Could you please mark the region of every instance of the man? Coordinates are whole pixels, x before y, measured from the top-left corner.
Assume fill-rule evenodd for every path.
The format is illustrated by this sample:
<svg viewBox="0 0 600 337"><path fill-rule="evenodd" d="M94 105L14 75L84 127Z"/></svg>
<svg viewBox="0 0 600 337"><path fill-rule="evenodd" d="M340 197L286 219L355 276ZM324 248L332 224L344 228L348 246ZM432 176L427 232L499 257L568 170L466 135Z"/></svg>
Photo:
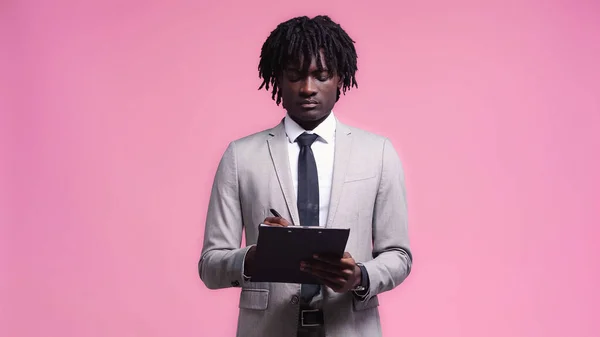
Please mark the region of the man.
<svg viewBox="0 0 600 337"><path fill-rule="evenodd" d="M276 127L230 142L217 169L208 209L203 248L199 264L200 277L209 289L241 287L237 336L381 336L377 295L398 286L410 274L412 257L409 247L403 170L398 155L388 139L344 124L337 120L332 111L341 94L356 84L357 57L353 41L341 27L325 15L312 18L300 17L281 23L269 36L262 47L258 75L264 80L260 88L272 89L272 97L278 105L282 102L287 114ZM252 282L252 274L256 267L254 258L260 222L275 226L299 225L350 228L350 233L343 259L321 256L301 263L298 268L313 275L322 282L322 286L279 283ZM270 208L281 212L281 218L270 215ZM240 248L244 228L247 246Z"/></svg>

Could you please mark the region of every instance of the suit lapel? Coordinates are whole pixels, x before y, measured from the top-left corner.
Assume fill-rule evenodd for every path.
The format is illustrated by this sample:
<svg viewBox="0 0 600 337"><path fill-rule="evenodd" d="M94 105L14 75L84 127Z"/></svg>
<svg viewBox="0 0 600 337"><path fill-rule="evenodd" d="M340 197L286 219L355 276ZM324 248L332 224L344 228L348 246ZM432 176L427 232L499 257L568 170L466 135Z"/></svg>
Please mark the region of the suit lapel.
<svg viewBox="0 0 600 337"><path fill-rule="evenodd" d="M352 138L350 129L339 121L338 120L336 129L333 172L332 187L330 199L330 203L326 227L332 227L344 184L346 172L352 145Z"/></svg>
<svg viewBox="0 0 600 337"><path fill-rule="evenodd" d="M292 218L291 221L293 225L299 224L299 219L296 202L296 197L291 176L288 151L288 140L285 131L283 121L270 131L270 136L267 141L271 157L280 186L289 212Z"/></svg>

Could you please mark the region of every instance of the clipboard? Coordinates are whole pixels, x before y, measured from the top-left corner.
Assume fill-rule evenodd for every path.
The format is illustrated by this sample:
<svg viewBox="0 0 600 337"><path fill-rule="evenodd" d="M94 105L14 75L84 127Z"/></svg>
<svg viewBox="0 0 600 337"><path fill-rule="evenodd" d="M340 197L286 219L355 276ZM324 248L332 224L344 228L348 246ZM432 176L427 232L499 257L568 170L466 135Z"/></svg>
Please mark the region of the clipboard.
<svg viewBox="0 0 600 337"><path fill-rule="evenodd" d="M322 284L309 273L300 270L300 261L308 261L312 259L313 254L329 254L342 257L348 240L350 229L338 228L328 228L313 226L292 226L284 227L261 224L259 228L259 235L256 246L255 265L251 282L269 282L311 284Z"/></svg>

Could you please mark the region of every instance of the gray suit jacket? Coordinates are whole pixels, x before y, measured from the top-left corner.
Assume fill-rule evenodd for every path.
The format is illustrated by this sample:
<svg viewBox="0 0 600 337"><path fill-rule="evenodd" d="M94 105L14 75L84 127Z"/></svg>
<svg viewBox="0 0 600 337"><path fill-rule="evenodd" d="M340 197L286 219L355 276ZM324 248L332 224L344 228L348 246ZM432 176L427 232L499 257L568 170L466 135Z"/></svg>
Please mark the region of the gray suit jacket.
<svg viewBox="0 0 600 337"><path fill-rule="evenodd" d="M269 215L269 209L274 208L294 224L299 224L299 219L287 151L287 139L282 121L276 127L236 140L229 144L218 166L210 198L204 236L204 242L199 265L199 276L209 289L241 287L237 335L245 337L259 336L296 337L299 311L297 300L301 286L296 284L247 282L242 275L245 255L250 245L255 244L258 237L258 225ZM351 292L339 294L324 286L322 305L327 336L381 336L377 295L398 286L410 273L412 261L409 245L403 168L396 151L388 139L344 124L337 121L333 181L327 227L351 228L346 249L357 262L362 262L368 271L370 286L367 296L361 300ZM243 230L245 229L246 247L240 249Z"/></svg>

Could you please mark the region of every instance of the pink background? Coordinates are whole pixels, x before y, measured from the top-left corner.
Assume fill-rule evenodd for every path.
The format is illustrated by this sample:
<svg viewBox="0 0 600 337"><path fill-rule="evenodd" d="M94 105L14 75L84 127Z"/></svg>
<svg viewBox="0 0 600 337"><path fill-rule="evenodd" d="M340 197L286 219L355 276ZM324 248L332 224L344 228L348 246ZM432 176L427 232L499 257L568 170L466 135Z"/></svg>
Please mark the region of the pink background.
<svg viewBox="0 0 600 337"><path fill-rule="evenodd" d="M297 15L327 13L342 24L356 41L359 54L358 90L352 89L335 108L341 121L389 136L400 153L406 169L411 237L415 259L413 273L399 288L380 297L384 335L464 337L487 336L600 336L600 247L600 4L596 1L349 1L307 1L281 4L271 1L95 1L5 1L0 2L0 152L2 156L0 210L0 336L14 337L232 336L236 328L238 289L207 291L196 274L208 196L217 162L229 141L276 124L284 113L259 86L257 67L261 44L277 23Z"/></svg>

